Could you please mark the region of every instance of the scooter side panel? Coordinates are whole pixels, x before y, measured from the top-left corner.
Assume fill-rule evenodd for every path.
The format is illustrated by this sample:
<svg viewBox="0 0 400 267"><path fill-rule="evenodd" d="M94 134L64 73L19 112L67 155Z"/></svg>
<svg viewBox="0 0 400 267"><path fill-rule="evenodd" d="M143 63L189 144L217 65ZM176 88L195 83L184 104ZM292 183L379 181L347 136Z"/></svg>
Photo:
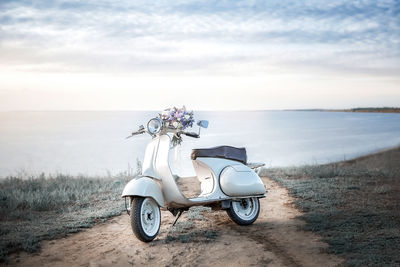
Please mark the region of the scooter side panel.
<svg viewBox="0 0 400 267"><path fill-rule="evenodd" d="M264 185L259 177L256 173L246 166L242 164L228 166L221 172L220 179L220 183L222 191L227 195L233 197L241 197L249 195L262 195L266 193Z"/></svg>
<svg viewBox="0 0 400 267"><path fill-rule="evenodd" d="M221 189L219 185L219 177L222 170L226 167L233 164L237 164L237 162L230 160L220 158L216 158L198 157L193 163L197 174L201 177L211 176L211 178L214 182L212 184L213 187L211 191L207 190L209 192L204 192L205 194L202 193L200 196L205 196L206 198L216 200L229 198ZM203 182L205 181L200 181Z"/></svg>
<svg viewBox="0 0 400 267"><path fill-rule="evenodd" d="M133 179L130 181L128 183L125 187L122 194L122 197L134 196L149 197L153 198L157 203L159 206L164 207L164 198L160 187L158 183L154 180L148 177L142 177L138 179Z"/></svg>

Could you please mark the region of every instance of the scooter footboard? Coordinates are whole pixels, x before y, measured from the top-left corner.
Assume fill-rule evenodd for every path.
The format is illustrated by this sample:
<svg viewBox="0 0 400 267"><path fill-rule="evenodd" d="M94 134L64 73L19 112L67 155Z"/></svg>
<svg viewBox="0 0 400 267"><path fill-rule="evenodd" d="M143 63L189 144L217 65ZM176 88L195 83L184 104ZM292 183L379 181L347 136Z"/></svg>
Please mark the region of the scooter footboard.
<svg viewBox="0 0 400 267"><path fill-rule="evenodd" d="M125 187L122 194L122 197L140 196L141 197L150 197L154 199L160 207L165 207L164 202L164 198L160 187L158 183L151 178L147 177L142 177L138 179L133 179L130 181L128 183Z"/></svg>

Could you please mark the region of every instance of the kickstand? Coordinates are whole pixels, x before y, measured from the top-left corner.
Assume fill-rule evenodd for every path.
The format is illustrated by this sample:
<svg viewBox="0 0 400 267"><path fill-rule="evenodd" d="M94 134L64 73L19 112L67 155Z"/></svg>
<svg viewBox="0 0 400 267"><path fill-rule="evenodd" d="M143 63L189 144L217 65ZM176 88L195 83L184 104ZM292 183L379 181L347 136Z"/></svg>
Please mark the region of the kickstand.
<svg viewBox="0 0 400 267"><path fill-rule="evenodd" d="M179 211L174 222L172 226L174 226L182 214L183 212L183 210L179 210Z"/></svg>

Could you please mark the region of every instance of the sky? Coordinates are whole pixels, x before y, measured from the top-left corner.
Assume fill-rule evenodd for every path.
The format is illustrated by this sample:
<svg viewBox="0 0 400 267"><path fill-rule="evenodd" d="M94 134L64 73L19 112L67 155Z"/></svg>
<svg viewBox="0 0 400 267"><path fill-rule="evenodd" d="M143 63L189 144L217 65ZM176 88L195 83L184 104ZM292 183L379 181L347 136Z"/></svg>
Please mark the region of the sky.
<svg viewBox="0 0 400 267"><path fill-rule="evenodd" d="M0 5L0 111L27 110L160 110L173 105L185 105L190 109L216 110L288 109L311 108L346 108L372 106L400 106L400 1L352 1L344 0L322 1L237 1L155 0L151 1L109 0L63 1L59 0L17 1L1 0Z"/></svg>

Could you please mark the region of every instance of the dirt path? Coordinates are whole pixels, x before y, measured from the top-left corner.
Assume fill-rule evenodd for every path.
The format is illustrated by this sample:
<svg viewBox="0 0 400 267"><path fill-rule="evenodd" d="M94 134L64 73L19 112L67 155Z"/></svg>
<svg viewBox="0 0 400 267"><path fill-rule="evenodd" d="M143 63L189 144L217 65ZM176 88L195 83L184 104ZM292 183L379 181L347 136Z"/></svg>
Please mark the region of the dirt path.
<svg viewBox="0 0 400 267"><path fill-rule="evenodd" d="M37 254L18 253L10 256L10 264L20 266L122 266L145 265L170 266L208 266L212 264L220 266L335 266L341 263L342 259L323 251L328 247L325 243L321 242L319 237L313 233L300 230L305 221L295 218L302 214L293 207L291 198L286 190L267 178L263 179L269 191L267 198L261 199L261 210L259 218L253 225L245 227L234 224L224 211L212 212L205 211L197 218L188 219L187 215L183 215L180 220L181 224L188 235L182 235L178 238L172 238L177 231L171 227L174 217L167 211L162 211L162 224L159 235L152 243L146 244L139 241L134 237L130 228L129 217L125 214L93 228L61 239L43 242L42 251Z"/></svg>

